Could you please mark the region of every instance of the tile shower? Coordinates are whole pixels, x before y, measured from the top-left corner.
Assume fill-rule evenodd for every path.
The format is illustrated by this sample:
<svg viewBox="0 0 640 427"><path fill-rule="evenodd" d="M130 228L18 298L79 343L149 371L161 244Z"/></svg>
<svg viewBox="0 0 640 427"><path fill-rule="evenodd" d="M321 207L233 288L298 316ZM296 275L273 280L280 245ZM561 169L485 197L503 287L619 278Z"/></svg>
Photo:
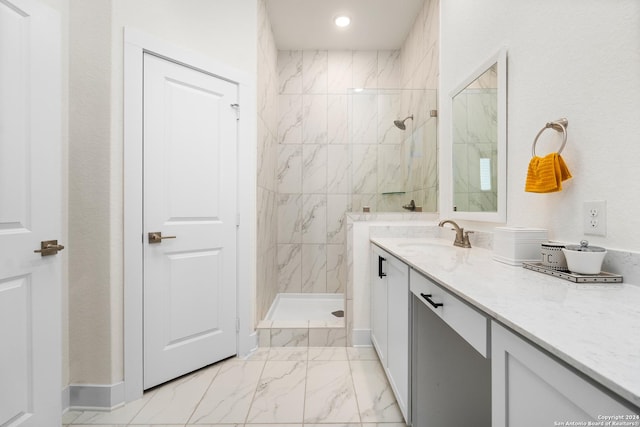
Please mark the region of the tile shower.
<svg viewBox="0 0 640 427"><path fill-rule="evenodd" d="M349 345L343 318L328 325L315 322L297 325L262 320L278 293L316 294L321 293L347 294L346 211L360 211L367 205L373 211L397 211L412 199L426 211L435 211L437 198L437 170L436 119L429 116L429 110L436 110L436 91L399 89L437 87L437 25L437 3L427 1L401 50L355 51L298 50L294 51L277 51L266 14L261 6L258 96L258 217L257 324L261 345L310 345ZM395 128L392 121L414 114L414 120L408 121L406 132Z"/></svg>

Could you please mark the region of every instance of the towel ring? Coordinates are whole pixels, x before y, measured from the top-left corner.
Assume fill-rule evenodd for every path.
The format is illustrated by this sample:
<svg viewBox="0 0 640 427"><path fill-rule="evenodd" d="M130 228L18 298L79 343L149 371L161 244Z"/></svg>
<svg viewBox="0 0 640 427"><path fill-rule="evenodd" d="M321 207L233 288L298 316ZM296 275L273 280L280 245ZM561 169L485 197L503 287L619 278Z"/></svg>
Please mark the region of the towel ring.
<svg viewBox="0 0 640 427"><path fill-rule="evenodd" d="M543 132L548 128L552 128L558 132L562 132L563 136L562 144L558 152L559 155L562 152L566 144L567 138L567 133L568 121L566 118L562 118L555 121L549 122L538 132L534 140L532 148L532 156L536 157L535 149L538 139Z"/></svg>

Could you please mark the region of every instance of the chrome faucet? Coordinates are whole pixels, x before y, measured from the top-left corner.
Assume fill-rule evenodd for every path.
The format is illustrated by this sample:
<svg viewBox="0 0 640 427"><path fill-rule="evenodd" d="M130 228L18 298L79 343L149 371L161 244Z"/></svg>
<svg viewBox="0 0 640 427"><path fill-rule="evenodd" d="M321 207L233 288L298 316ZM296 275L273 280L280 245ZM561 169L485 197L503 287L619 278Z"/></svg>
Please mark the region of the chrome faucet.
<svg viewBox="0 0 640 427"><path fill-rule="evenodd" d="M403 208L410 211L414 211L416 210L416 206L414 200L412 199L409 204L401 206Z"/></svg>
<svg viewBox="0 0 640 427"><path fill-rule="evenodd" d="M455 228L451 228L456 232L456 236L453 245L464 248L471 248L471 245L469 241L469 233L473 233L473 231L469 231L465 232L463 228L459 227L454 221L450 220L444 220L439 223L439 227L443 227L447 223L451 224Z"/></svg>

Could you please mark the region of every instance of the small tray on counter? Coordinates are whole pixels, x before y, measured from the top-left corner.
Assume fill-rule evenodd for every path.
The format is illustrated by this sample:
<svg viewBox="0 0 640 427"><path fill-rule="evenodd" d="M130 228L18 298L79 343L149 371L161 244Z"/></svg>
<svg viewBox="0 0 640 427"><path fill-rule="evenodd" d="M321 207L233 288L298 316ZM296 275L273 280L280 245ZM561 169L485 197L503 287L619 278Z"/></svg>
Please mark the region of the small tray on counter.
<svg viewBox="0 0 640 427"><path fill-rule="evenodd" d="M607 272L600 272L599 274L591 275L579 274L566 271L560 271L549 268L545 266L540 262L523 262L522 266L526 269L539 272L573 282L578 283L623 283L623 278L621 275Z"/></svg>

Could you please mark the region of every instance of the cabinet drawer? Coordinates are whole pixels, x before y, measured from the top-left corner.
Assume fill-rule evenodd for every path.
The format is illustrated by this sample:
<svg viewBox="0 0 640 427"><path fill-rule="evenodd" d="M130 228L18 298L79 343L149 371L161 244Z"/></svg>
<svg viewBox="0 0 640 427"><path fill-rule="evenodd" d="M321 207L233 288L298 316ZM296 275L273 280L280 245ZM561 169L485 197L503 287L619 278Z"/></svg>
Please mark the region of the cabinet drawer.
<svg viewBox="0 0 640 427"><path fill-rule="evenodd" d="M489 357L488 339L489 335L489 319L440 286L411 268L410 275L410 289L413 294L470 344L476 350L484 357Z"/></svg>

